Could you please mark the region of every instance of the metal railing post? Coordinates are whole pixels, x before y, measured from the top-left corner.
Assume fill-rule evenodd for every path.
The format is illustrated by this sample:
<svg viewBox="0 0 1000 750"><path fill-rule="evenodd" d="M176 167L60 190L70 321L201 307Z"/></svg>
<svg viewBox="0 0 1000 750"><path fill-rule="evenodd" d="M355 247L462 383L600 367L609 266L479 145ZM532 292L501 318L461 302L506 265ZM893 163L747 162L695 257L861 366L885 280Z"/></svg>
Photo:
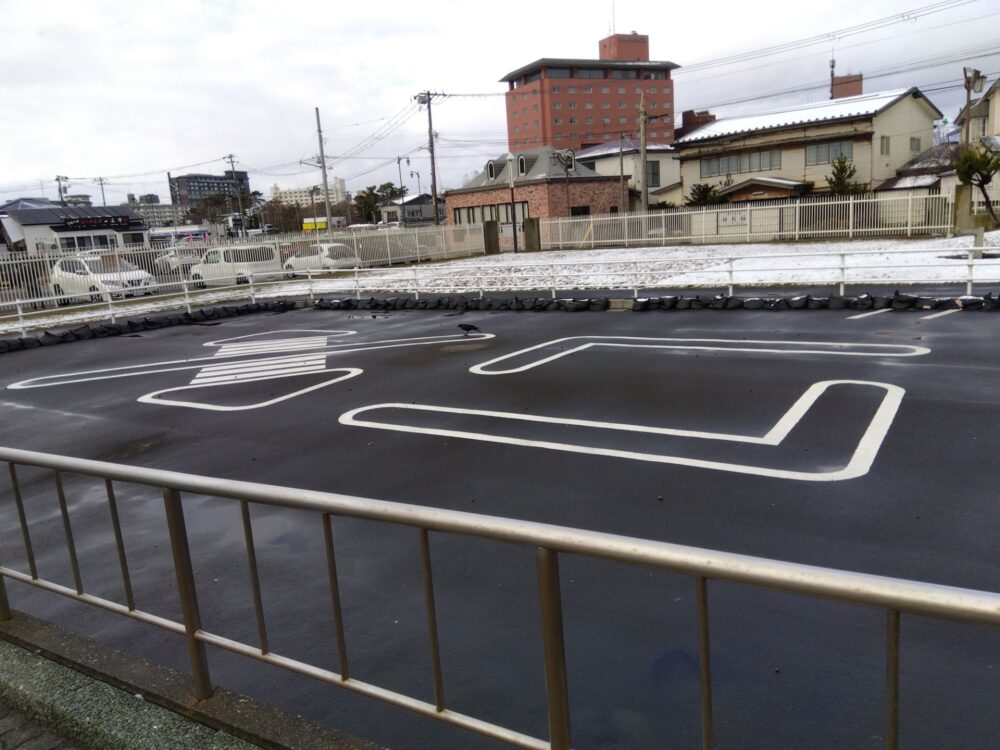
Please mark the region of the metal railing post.
<svg viewBox="0 0 1000 750"><path fill-rule="evenodd" d="M4 576L0 575L0 621L6 621L12 619L12 613L10 609L8 596L7 594Z"/></svg>
<svg viewBox="0 0 1000 750"><path fill-rule="evenodd" d="M840 257L840 274L841 276L839 284L839 295L843 296L845 294L846 274L846 253L841 250Z"/></svg>
<svg viewBox="0 0 1000 750"><path fill-rule="evenodd" d="M898 746L899 712L899 654L900 614L899 610L888 610L887 615L886 663L886 705L885 728L885 750L897 750Z"/></svg>
<svg viewBox="0 0 1000 750"><path fill-rule="evenodd" d="M179 491L164 487L163 492L165 510L168 528L189 657L191 663L195 694L198 699L207 699L213 692L209 672L205 647L196 637L201 628L201 623L189 546L182 505Z"/></svg>
<svg viewBox="0 0 1000 750"><path fill-rule="evenodd" d="M908 191L907 198L907 235L908 237L912 235L912 210L913 196L912 191Z"/></svg>
<svg viewBox="0 0 1000 750"><path fill-rule="evenodd" d="M116 322L113 305L113 296L111 293L107 293L107 301L109 313L109 317L112 324Z"/></svg>
<svg viewBox="0 0 1000 750"><path fill-rule="evenodd" d="M431 657L435 703L435 707L438 712L445 711L445 704L443 684L443 676L440 657L440 651L436 609L434 593L428 530L419 528L425 599L425 605L428 622L428 632Z"/></svg>
<svg viewBox="0 0 1000 750"><path fill-rule="evenodd" d="M555 265L551 264L549 267L550 275L550 286L551 298L554 299L556 298L555 287L556 282L555 273Z"/></svg>
<svg viewBox="0 0 1000 750"><path fill-rule="evenodd" d="M355 265L354 272L354 279L355 283L356 299L360 300L361 295L361 291L359 273L359 268Z"/></svg>
<svg viewBox="0 0 1000 750"><path fill-rule="evenodd" d="M728 291L727 289L728 296L733 296L734 292L734 258L730 257L728 260Z"/></svg>
<svg viewBox="0 0 1000 750"><path fill-rule="evenodd" d="M184 302L187 313L190 314L191 312L191 305L189 292L187 280L183 278L181 280L183 295L184 293Z"/></svg>
<svg viewBox="0 0 1000 750"><path fill-rule="evenodd" d="M26 327L23 315L23 307L21 301L17 299L16 303L16 307L18 320L18 326L21 338L24 338L26 335Z"/></svg>
<svg viewBox="0 0 1000 750"><path fill-rule="evenodd" d="M249 276L248 280L250 288L250 294L251 300L254 304L256 302L254 281L253 280L254 275L252 271L248 276Z"/></svg>
<svg viewBox="0 0 1000 750"><path fill-rule="evenodd" d="M414 288L414 296L415 300L419 300L419 276L416 268L412 269Z"/></svg>
<svg viewBox="0 0 1000 750"><path fill-rule="evenodd" d="M540 605L547 692L549 733L550 746L554 750L570 750L571 740L563 624L559 575L558 556L555 551L544 547L538 547L536 555L539 586Z"/></svg>
<svg viewBox="0 0 1000 750"><path fill-rule="evenodd" d="M696 579L699 631L699 655L700 677L702 744L703 750L712 750L713 744L713 720L710 647L709 614L707 592L707 579L700 576Z"/></svg>
<svg viewBox="0 0 1000 750"><path fill-rule="evenodd" d="M314 302L314 294L312 272L312 268L307 268L307 278L308 292L310 303Z"/></svg>
<svg viewBox="0 0 1000 750"><path fill-rule="evenodd" d="M800 238L800 230L801 201L800 199L796 201L795 210L795 239L797 242Z"/></svg>
<svg viewBox="0 0 1000 750"><path fill-rule="evenodd" d="M854 234L854 196L848 196L849 223L848 230L849 238L853 238Z"/></svg>
<svg viewBox="0 0 1000 750"><path fill-rule="evenodd" d="M633 293L633 299L638 298L638 292L640 283L638 266L638 262L636 261L632 263L633 269L633 282L634 286Z"/></svg>
<svg viewBox="0 0 1000 750"><path fill-rule="evenodd" d="M966 295L972 295L974 267L974 260L975 250L971 248L968 252L967 268L967 272Z"/></svg>

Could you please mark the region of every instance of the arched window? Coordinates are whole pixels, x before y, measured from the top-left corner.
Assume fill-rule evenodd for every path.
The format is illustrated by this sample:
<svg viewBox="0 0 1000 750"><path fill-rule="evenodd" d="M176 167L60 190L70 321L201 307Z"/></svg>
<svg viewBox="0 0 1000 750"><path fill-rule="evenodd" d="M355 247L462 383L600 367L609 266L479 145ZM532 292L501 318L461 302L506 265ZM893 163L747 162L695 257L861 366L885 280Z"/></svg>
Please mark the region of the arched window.
<svg viewBox="0 0 1000 750"><path fill-rule="evenodd" d="M494 180L496 176L495 171L495 166L492 161L488 162L486 170L488 179Z"/></svg>
<svg viewBox="0 0 1000 750"><path fill-rule="evenodd" d="M526 162L524 156L519 156L517 162L519 175L526 175Z"/></svg>

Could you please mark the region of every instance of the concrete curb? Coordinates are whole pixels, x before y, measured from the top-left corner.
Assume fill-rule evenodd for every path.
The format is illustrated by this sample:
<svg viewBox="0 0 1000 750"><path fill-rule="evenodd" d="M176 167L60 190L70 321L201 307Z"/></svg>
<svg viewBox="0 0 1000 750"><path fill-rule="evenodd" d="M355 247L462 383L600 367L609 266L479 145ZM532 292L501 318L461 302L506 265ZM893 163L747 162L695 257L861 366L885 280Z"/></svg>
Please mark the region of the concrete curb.
<svg viewBox="0 0 1000 750"><path fill-rule="evenodd" d="M97 750L194 750L249 750L253 748L319 750L380 750L377 746L336 730L325 728L247 697L218 688L210 699L199 701L193 694L189 677L122 652L88 638L73 634L17 611L11 620L0 623L0 702L30 718L42 726L83 746Z"/></svg>

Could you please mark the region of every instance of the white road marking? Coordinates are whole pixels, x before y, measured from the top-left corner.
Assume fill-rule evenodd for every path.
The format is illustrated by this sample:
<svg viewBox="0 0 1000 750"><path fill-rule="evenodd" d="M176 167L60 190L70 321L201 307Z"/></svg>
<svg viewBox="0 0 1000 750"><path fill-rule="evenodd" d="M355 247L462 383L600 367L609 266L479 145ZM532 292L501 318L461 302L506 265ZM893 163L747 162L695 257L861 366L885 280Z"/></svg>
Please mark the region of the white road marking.
<svg viewBox="0 0 1000 750"><path fill-rule="evenodd" d="M848 317L847 320L854 320L863 319L872 316L884 313L893 312L892 307L890 307L880 309L866 312L854 315Z"/></svg>
<svg viewBox="0 0 1000 750"><path fill-rule="evenodd" d="M859 343L833 343L829 342L725 339L578 336L552 340L507 354L470 368L470 372L481 375L504 375L522 372L593 347L644 348L715 351L793 355L802 354L823 354L839 356L894 357L920 356L931 352L929 348L920 346ZM571 348L546 356L519 367L501 370L487 370L493 365L526 354L566 342L584 341Z"/></svg>
<svg viewBox="0 0 1000 750"><path fill-rule="evenodd" d="M386 403L363 407L346 412L339 419L341 424L385 430L456 438L651 462L681 465L727 472L802 481L842 481L867 474L890 427L905 392L902 388L888 383L848 380L831 380L812 384L764 436L752 436L680 430L619 423L607 423L523 414L416 404ZM568 443L523 439L488 433L414 426L358 419L360 414L380 409L397 409L488 417L528 422L591 427L618 431L663 434L711 440L742 442L773 446L780 444L822 393L836 385L863 385L885 390L882 401L845 466L831 471L797 471L684 457L675 455L646 453Z"/></svg>
<svg viewBox="0 0 1000 750"><path fill-rule="evenodd" d="M166 394L194 391L233 384L230 381L183 386L165 389L146 394L136 399L141 403L175 406L218 412L226 412L243 411L267 407L357 376L364 372L359 368L339 368L321 371L331 373L344 373L337 377L259 403L232 406L206 403L161 397ZM290 377L284 373L267 377L260 377L256 380L268 380Z"/></svg>
<svg viewBox="0 0 1000 750"><path fill-rule="evenodd" d="M188 370L199 370L209 364L218 363L221 356L202 357L142 364L121 367L84 371L31 378L8 385L9 389L27 389L99 381L129 377L138 377L155 374ZM494 334L479 333L466 336L457 334L384 340L353 345L343 344L328 344L322 348L310 351L314 353L322 352L327 356L385 349L438 344L467 344L476 341L495 338ZM250 355L223 355L228 357Z"/></svg>
<svg viewBox="0 0 1000 750"><path fill-rule="evenodd" d="M954 313L961 312L961 308L955 308L951 309L925 316L921 316L918 320L930 320L941 317L949 315Z"/></svg>

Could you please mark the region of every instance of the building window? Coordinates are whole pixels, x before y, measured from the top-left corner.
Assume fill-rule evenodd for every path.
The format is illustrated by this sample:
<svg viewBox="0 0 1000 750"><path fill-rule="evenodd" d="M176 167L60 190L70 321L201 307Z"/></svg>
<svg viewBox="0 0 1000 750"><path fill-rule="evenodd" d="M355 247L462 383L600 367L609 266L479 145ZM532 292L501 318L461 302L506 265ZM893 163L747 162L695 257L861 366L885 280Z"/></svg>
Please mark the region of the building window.
<svg viewBox="0 0 1000 750"><path fill-rule="evenodd" d="M635 87L634 92L637 95L641 95L642 93L642 88L640 87Z"/></svg>
<svg viewBox="0 0 1000 750"><path fill-rule="evenodd" d="M618 89L618 94L625 94L626 92L626 88L623 86L619 86Z"/></svg>
<svg viewBox="0 0 1000 750"><path fill-rule="evenodd" d="M587 110L593 109L593 102L588 101L586 102L585 103L585 109L589 109Z"/></svg>
<svg viewBox="0 0 1000 750"><path fill-rule="evenodd" d="M660 187L660 165L659 161L646 161L646 175L647 187Z"/></svg>
<svg viewBox="0 0 1000 750"><path fill-rule="evenodd" d="M619 104L619 109L626 109L627 107L627 102L625 101L620 101Z"/></svg>
<svg viewBox="0 0 1000 750"><path fill-rule="evenodd" d="M540 106L536 103L537 104L533 104L532 109L534 111L538 111L539 107Z"/></svg>
<svg viewBox="0 0 1000 750"><path fill-rule="evenodd" d="M657 106L655 101L650 101L647 106L648 109L656 109Z"/></svg>
<svg viewBox="0 0 1000 750"><path fill-rule="evenodd" d="M606 101L605 101L601 103L601 108L606 110L611 108L610 107L610 102Z"/></svg>
<svg viewBox="0 0 1000 750"><path fill-rule="evenodd" d="M593 87L588 85L589 86L586 86L582 87L582 93L586 94L590 94L593 93Z"/></svg>
<svg viewBox="0 0 1000 750"><path fill-rule="evenodd" d="M575 117L571 117L568 119L568 123L571 124L576 124L577 122L577 118Z"/></svg>
<svg viewBox="0 0 1000 750"><path fill-rule="evenodd" d="M670 86L668 83L667 86L666 84L662 90L663 95L664 94L669 94L670 92Z"/></svg>
<svg viewBox="0 0 1000 750"><path fill-rule="evenodd" d="M586 138L589 140L591 140L595 137L593 132L590 132L586 134Z"/></svg>
<svg viewBox="0 0 1000 750"><path fill-rule="evenodd" d="M653 131L649 133L649 137L652 138L657 138L658 136L658 132L654 131Z"/></svg>
<svg viewBox="0 0 1000 750"><path fill-rule="evenodd" d="M577 103L574 101L572 101L568 103L568 109L575 110L577 107Z"/></svg>
<svg viewBox="0 0 1000 750"><path fill-rule="evenodd" d="M765 171L781 168L781 152L778 148L770 150L760 151L700 159L700 174L702 178L729 175L748 172Z"/></svg>
<svg viewBox="0 0 1000 750"><path fill-rule="evenodd" d="M515 134L520 132L519 130L519 126L514 126L513 131Z"/></svg>
<svg viewBox="0 0 1000 750"><path fill-rule="evenodd" d="M890 155L890 136L880 136L880 155Z"/></svg>
<svg viewBox="0 0 1000 750"><path fill-rule="evenodd" d="M581 69L577 69L577 78L586 79L601 79L605 77L603 69L588 69L585 68Z"/></svg>
<svg viewBox="0 0 1000 750"><path fill-rule="evenodd" d="M523 156L519 156L517 162L519 175L526 175L526 164L525 160Z"/></svg>
<svg viewBox="0 0 1000 750"><path fill-rule="evenodd" d="M569 68L546 68L546 78L557 78L562 79L571 77L571 72Z"/></svg>
<svg viewBox="0 0 1000 750"><path fill-rule="evenodd" d="M919 153L921 150L921 138L917 137L910 137L910 151L913 153Z"/></svg>
<svg viewBox="0 0 1000 750"><path fill-rule="evenodd" d="M851 159L853 156L853 143L850 141L842 141L838 142L831 142L807 145L806 150L806 166L821 164L831 163L841 156Z"/></svg>
<svg viewBox="0 0 1000 750"><path fill-rule="evenodd" d="M552 86L550 90L551 92L552 93L557 94L561 92L561 87L557 85L556 86Z"/></svg>
<svg viewBox="0 0 1000 750"><path fill-rule="evenodd" d="M602 118L602 124L606 125L610 125L611 123L611 119L607 117L603 117L605 118Z"/></svg>
<svg viewBox="0 0 1000 750"><path fill-rule="evenodd" d="M495 167L493 162L488 162L486 172L487 170L487 176L489 180L494 180L496 176L495 171Z"/></svg>
<svg viewBox="0 0 1000 750"><path fill-rule="evenodd" d="M555 140L560 141L564 138L561 132L557 132L555 135Z"/></svg>
<svg viewBox="0 0 1000 750"><path fill-rule="evenodd" d="M620 70L616 69L611 71L611 78L619 80L632 80L637 79L638 75L637 71L631 70Z"/></svg>
<svg viewBox="0 0 1000 750"><path fill-rule="evenodd" d="M628 120L628 118L624 117L620 117L618 121L620 125L621 124L627 124Z"/></svg>
<svg viewBox="0 0 1000 750"><path fill-rule="evenodd" d="M65 250L72 250L76 248L75 238L71 237L60 237L59 239L60 249Z"/></svg>
<svg viewBox="0 0 1000 750"><path fill-rule="evenodd" d="M562 119L561 117L558 117L554 118L554 124L559 125L563 124L562 123Z"/></svg>
<svg viewBox="0 0 1000 750"><path fill-rule="evenodd" d="M559 102L553 102L552 107L555 111L561 109L561 103Z"/></svg>
<svg viewBox="0 0 1000 750"><path fill-rule="evenodd" d="M608 94L609 92L609 87L607 86L604 86L600 87L600 92L603 94Z"/></svg>
<svg viewBox="0 0 1000 750"><path fill-rule="evenodd" d="M592 116L586 118L586 124L590 125L594 123L594 119Z"/></svg>
<svg viewBox="0 0 1000 750"><path fill-rule="evenodd" d="M568 86L567 91L567 93L573 94L577 93L577 87L575 86Z"/></svg>

